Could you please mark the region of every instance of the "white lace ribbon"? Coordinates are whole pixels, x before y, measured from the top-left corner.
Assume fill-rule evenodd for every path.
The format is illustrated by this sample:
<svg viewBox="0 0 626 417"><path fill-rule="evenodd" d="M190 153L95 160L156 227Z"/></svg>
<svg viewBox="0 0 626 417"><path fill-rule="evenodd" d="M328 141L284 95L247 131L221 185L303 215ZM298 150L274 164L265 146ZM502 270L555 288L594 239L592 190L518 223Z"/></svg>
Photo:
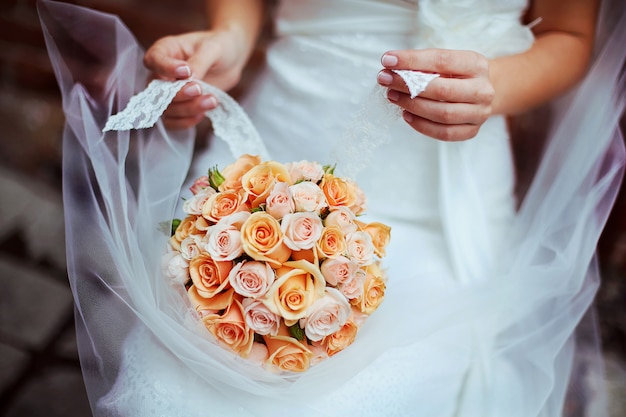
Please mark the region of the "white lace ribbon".
<svg viewBox="0 0 626 417"><path fill-rule="evenodd" d="M425 73L420 71L406 70L391 70L398 75L403 79L409 90L411 99L413 99L425 90L431 81L440 76L439 74L433 73Z"/></svg>
<svg viewBox="0 0 626 417"><path fill-rule="evenodd" d="M269 160L269 153L261 137L245 112L234 99L222 90L198 80L193 80L201 85L204 93L213 94L217 99L219 104L216 108L206 112L205 116L211 120L215 134L227 143L234 159L246 153L258 155L265 160ZM150 128L154 126L180 89L191 80L168 81L164 80L153 80L146 89L137 94L130 99L125 109L109 118L102 132Z"/></svg>

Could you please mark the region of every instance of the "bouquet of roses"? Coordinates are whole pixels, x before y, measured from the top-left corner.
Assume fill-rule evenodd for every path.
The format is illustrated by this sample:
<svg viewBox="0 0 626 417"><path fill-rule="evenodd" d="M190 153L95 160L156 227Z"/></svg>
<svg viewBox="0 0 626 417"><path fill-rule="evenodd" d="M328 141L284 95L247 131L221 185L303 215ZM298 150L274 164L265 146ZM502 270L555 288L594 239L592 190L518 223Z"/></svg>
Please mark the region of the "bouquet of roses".
<svg viewBox="0 0 626 417"><path fill-rule="evenodd" d="M340 352L352 343L363 320L377 309L383 299L387 278L380 264L390 237L390 227L377 222L363 223L356 218L365 211L365 195L353 181L335 176L333 167L306 161L283 164L272 161L262 162L258 156L244 155L220 172L217 168L210 169L208 175L197 179L191 189L193 196L184 202L185 219L174 222L169 251L164 258L164 270L167 276L184 284L189 298L207 330L224 346L243 357L258 360L273 370L303 372L316 362Z"/></svg>

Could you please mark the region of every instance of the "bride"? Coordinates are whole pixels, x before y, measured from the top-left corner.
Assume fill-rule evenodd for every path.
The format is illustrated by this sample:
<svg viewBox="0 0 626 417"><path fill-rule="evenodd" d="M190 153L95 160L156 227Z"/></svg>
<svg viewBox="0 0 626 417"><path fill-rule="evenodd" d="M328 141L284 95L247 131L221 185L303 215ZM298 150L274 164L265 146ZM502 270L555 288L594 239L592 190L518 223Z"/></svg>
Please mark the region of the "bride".
<svg viewBox="0 0 626 417"><path fill-rule="evenodd" d="M398 416L561 416L575 352L572 332L591 302L597 285L592 263L594 246L616 192L623 164L623 150L614 133L623 99L614 101L623 55L615 55L625 32L595 39L598 1L522 0L427 1L379 0L282 0L274 9L261 0L208 0L210 30L162 38L146 51L144 62L160 79L188 80L153 131L115 134L115 140L97 140L104 119L145 85L147 74L140 66L141 50L113 18L44 1L41 11L51 54L62 89L69 128L66 133L66 204L70 276L76 298L80 350L95 416ZM351 348L297 378L255 373L203 341L176 306L178 295L155 278L154 269L166 240L153 226L172 217L192 149L189 129L220 104L215 95L204 92L199 79L227 91L237 84L267 14L274 18L276 37L268 49L266 66L242 103L274 159L284 162L304 159L355 167L356 179L368 197L368 217L392 226L392 237L386 260L390 282L386 301ZM544 103L570 90L587 74L584 83L563 102L529 193L519 202L514 193L516 179L506 118ZM99 53L97 69L64 62L58 26L78 18L83 27L97 24L102 30L83 46ZM204 174L208 167L226 165L234 160L226 143L215 140L193 160L190 179ZM396 69L439 74L414 98ZM594 39L611 53L593 52ZM106 41L114 32L118 50ZM608 1L601 15L611 17Z"/></svg>

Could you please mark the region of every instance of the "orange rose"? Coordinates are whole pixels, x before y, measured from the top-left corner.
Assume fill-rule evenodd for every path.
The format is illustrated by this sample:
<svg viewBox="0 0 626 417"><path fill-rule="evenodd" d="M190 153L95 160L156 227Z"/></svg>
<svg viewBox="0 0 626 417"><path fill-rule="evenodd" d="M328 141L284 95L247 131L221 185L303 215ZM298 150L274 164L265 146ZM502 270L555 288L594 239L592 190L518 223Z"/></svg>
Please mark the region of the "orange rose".
<svg viewBox="0 0 626 417"><path fill-rule="evenodd" d="M189 273L199 296L206 298L210 298L230 287L228 277L232 267L232 262L217 262L212 259L208 253L203 252L198 256L192 259L189 264Z"/></svg>
<svg viewBox="0 0 626 417"><path fill-rule="evenodd" d="M241 235L243 251L255 260L267 262L271 264L274 268L278 267L289 258L291 251L283 242L283 234L281 230L279 222L269 214L265 212L255 212L248 217L241 227Z"/></svg>
<svg viewBox="0 0 626 417"><path fill-rule="evenodd" d="M196 220L196 216L189 216L184 219L181 222L178 226L173 236L171 237L169 242L172 247L180 252L180 246L181 242L191 234L196 232L195 224Z"/></svg>
<svg viewBox="0 0 626 417"><path fill-rule="evenodd" d="M377 262L366 267L366 278L365 278L363 294L359 297L351 301L361 312L369 315L375 311L383 300L386 288L385 277Z"/></svg>
<svg viewBox="0 0 626 417"><path fill-rule="evenodd" d="M343 325L337 332L323 338L322 343L328 355L332 356L343 350L354 342L358 330L358 326L354 322L350 320Z"/></svg>
<svg viewBox="0 0 626 417"><path fill-rule="evenodd" d="M243 309L242 305L237 299L233 299L233 301L227 308L223 315L215 314L209 314L203 318L204 324L211 334L221 343L244 358L250 354L254 340L254 333L247 325L244 318Z"/></svg>
<svg viewBox="0 0 626 417"><path fill-rule="evenodd" d="M386 252L386 247L390 240L390 234L391 228L383 223L373 222L366 225L362 230L368 233L372 238L372 242L374 246L374 250L375 254L379 257L385 256Z"/></svg>
<svg viewBox="0 0 626 417"><path fill-rule="evenodd" d="M237 212L244 211L249 211L249 206L245 198L245 193L241 191L225 191L212 195L205 203L202 210L202 215L204 218L213 222L217 222L224 217Z"/></svg>
<svg viewBox="0 0 626 417"><path fill-rule="evenodd" d="M247 194L252 208L257 208L260 204L265 202L276 182L284 182L291 184L292 182L286 167L278 162L268 161L255 166L243 175L241 180L243 189Z"/></svg>
<svg viewBox="0 0 626 417"><path fill-rule="evenodd" d="M203 315L212 314L225 309L231 304L235 294L233 288L229 288L222 292L210 298L203 297L199 294L195 285L191 285L188 290L188 296L196 311Z"/></svg>
<svg viewBox="0 0 626 417"><path fill-rule="evenodd" d="M357 198L355 185L351 182L345 180L330 174L325 174L322 180L321 187L327 200L328 204L331 209L339 207L352 207L356 202L356 198Z"/></svg>
<svg viewBox="0 0 626 417"><path fill-rule="evenodd" d="M241 180L243 175L253 167L261 163L261 157L245 154L236 161L222 170L221 173L225 180L218 188L222 192L227 190L238 191L242 189L242 185Z"/></svg>
<svg viewBox="0 0 626 417"><path fill-rule="evenodd" d="M340 256L346 252L346 243L344 235L340 228L337 226L331 226L323 228L322 234L317 243L317 247L320 257L333 258Z"/></svg>
<svg viewBox="0 0 626 417"><path fill-rule="evenodd" d="M313 355L312 351L296 339L290 336L287 328L282 325L277 336L264 336L263 338L268 349L269 357L266 363L283 371L300 372L304 372L309 368Z"/></svg>
<svg viewBox="0 0 626 417"><path fill-rule="evenodd" d="M320 271L315 265L303 260L295 261L285 262L281 268L276 271L277 278L261 301L274 313L283 317L287 325L293 324L296 321L305 316L308 308L318 299L324 296L325 286L325 281Z"/></svg>

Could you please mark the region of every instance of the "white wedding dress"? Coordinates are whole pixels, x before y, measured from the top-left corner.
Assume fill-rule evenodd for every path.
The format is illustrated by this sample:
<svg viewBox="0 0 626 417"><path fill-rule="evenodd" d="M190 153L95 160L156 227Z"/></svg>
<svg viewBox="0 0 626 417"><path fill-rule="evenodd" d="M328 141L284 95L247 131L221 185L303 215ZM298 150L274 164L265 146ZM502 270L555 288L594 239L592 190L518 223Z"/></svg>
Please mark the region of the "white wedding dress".
<svg viewBox="0 0 626 417"><path fill-rule="evenodd" d="M171 295L150 278L154 299L133 296L133 280L124 276L104 285L130 319L111 341L90 331L89 323L111 310L91 305L79 307L85 323L85 348L95 358L83 361L95 415L144 417L273 416L338 416L520 417L561 415L573 350L570 333L592 298L595 285L585 274L594 247L586 245L584 254L551 243L558 229L533 224L541 208L518 214L514 192L515 175L505 118L490 117L474 139L461 143L445 143L420 135L391 113L373 124L368 115L389 113L392 105L382 105L372 96L383 52L390 50L433 47L476 50L489 58L522 52L533 44L532 32L520 22L527 5L524 0L413 1L391 0L282 0L276 12L277 38L268 49L267 65L242 104L267 145L271 158L284 162L304 159L337 164L337 173L351 165L364 165L355 178L368 196L368 218L390 224L393 236L384 261L390 278L385 303L367 322L353 346L294 380L266 378L246 371L245 366L225 354L202 352L182 337L186 331L172 332ZM225 166L234 159L226 144L214 139L208 148L195 158L189 179L204 174L210 166ZM177 165L161 169L169 158L160 154L140 169L158 171L161 179ZM581 257L575 273L558 269L562 253L569 259ZM122 204L131 220L145 212ZM189 147L169 157L188 161ZM90 384L92 374L105 375L103 383ZM105 195L118 185L98 185ZM569 283L559 276L576 276ZM123 248L137 243L129 238ZM107 370L108 359L116 365ZM158 126L158 135L168 135ZM172 202L172 192L164 194Z"/></svg>

